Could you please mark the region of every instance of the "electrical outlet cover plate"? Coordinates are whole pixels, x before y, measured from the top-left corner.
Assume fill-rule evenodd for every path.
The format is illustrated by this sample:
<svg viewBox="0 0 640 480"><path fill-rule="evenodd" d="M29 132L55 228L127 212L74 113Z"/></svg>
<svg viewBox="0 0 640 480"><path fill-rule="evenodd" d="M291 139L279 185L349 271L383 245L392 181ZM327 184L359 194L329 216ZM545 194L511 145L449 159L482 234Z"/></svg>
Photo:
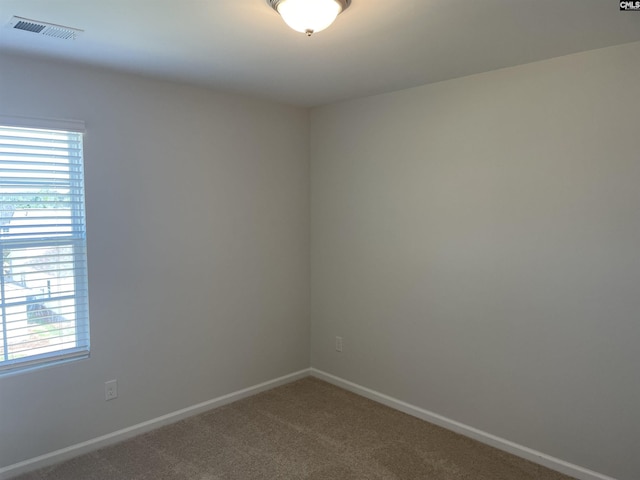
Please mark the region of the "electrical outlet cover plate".
<svg viewBox="0 0 640 480"><path fill-rule="evenodd" d="M112 380L105 382L105 400L111 400L117 398L118 395L117 390L117 380Z"/></svg>

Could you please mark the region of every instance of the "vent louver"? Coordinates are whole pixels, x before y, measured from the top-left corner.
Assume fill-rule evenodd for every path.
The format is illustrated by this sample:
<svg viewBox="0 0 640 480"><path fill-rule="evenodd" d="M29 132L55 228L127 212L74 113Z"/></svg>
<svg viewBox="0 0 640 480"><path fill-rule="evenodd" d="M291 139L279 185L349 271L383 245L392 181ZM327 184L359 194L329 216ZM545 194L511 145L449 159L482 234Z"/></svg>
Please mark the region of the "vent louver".
<svg viewBox="0 0 640 480"><path fill-rule="evenodd" d="M25 31L47 36L61 39L74 40L83 30L75 28L38 21L20 17L13 16L8 25L11 28Z"/></svg>

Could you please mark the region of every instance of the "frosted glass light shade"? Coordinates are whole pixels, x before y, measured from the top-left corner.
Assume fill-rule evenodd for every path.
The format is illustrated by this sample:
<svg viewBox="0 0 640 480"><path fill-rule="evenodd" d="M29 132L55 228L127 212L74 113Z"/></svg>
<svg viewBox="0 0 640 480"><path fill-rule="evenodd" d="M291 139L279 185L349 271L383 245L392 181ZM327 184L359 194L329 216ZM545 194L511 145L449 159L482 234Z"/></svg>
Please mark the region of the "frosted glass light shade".
<svg viewBox="0 0 640 480"><path fill-rule="evenodd" d="M350 1L342 0L283 0L277 1L271 0L269 3L276 9L283 19L292 29L309 35L324 30L334 22L338 14L342 12L350 3Z"/></svg>

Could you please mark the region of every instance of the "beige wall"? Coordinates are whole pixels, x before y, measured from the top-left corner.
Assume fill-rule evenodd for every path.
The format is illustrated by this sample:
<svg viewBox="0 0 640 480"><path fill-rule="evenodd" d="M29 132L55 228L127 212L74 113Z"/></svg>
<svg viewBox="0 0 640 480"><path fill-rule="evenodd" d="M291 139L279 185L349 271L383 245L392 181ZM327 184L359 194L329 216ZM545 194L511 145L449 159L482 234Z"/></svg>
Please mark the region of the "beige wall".
<svg viewBox="0 0 640 480"><path fill-rule="evenodd" d="M0 379L0 466L4 466L124 428L309 366L308 280L309 276L309 232L308 111L200 89L92 69L0 55L0 114L78 119L86 121L85 152L87 223L92 352L91 359ZM119 399L109 402L104 401L104 380L118 379Z"/></svg>
<svg viewBox="0 0 640 480"><path fill-rule="evenodd" d="M640 471L640 147L640 44L634 43L314 109L311 116L312 322L312 366L540 452L625 480L639 479ZM344 337L344 353L334 352L335 335Z"/></svg>

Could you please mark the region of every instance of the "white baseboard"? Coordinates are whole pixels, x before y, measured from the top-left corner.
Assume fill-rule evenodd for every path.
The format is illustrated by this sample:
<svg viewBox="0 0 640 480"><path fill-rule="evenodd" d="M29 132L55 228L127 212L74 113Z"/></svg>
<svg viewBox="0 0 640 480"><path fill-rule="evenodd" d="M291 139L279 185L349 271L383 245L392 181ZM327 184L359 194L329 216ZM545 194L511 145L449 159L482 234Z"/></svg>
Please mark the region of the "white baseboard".
<svg viewBox="0 0 640 480"><path fill-rule="evenodd" d="M317 369L311 368L311 375L315 377L382 404L481 442L488 445L580 480L614 480L616 479L542 453L453 420L378 392Z"/></svg>
<svg viewBox="0 0 640 480"><path fill-rule="evenodd" d="M0 480L7 480L15 476L76 457L81 455L122 441L183 419L224 405L291 382L309 376L311 369L306 369L265 382L195 405L105 435L8 466L0 468Z"/></svg>

